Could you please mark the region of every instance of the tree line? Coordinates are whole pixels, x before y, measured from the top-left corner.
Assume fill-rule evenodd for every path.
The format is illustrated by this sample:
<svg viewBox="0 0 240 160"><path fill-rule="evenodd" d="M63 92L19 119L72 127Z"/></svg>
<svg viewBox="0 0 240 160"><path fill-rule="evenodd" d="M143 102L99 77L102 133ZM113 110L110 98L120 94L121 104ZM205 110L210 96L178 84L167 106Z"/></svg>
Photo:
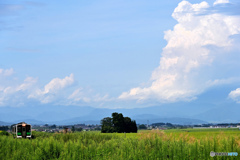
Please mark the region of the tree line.
<svg viewBox="0 0 240 160"><path fill-rule="evenodd" d="M137 128L136 121L134 120L130 120L132 119L128 117L124 117L121 113L114 112L113 114L112 112L112 117L106 117L101 120L101 126L102 124L101 132L104 133L111 133L115 132L120 133L128 133L132 132L133 133L137 133Z"/></svg>

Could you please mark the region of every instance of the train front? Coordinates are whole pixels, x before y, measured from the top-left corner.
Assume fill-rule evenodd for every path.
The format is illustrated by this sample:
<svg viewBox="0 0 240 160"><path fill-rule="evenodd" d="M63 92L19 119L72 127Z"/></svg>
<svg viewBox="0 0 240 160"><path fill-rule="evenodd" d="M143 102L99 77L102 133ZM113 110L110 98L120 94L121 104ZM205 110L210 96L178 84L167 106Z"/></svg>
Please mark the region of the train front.
<svg viewBox="0 0 240 160"><path fill-rule="evenodd" d="M17 124L17 138L31 138L31 125L24 123L21 123Z"/></svg>

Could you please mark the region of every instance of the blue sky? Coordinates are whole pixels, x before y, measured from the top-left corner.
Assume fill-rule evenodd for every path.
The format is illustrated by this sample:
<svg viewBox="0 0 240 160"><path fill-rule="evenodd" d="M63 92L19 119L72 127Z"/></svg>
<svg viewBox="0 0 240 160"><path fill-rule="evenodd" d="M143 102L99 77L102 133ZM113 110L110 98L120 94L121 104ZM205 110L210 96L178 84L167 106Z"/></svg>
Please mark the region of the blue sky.
<svg viewBox="0 0 240 160"><path fill-rule="evenodd" d="M238 9L240 3L235 0L183 1L176 0L172 1L147 1L143 0L127 1L112 1L108 0L100 1L73 1L69 2L49 1L29 1L14 0L10 1L0 1L0 106L25 106L31 103L66 105L87 105L95 107L122 107L126 108L135 107L142 107L167 103L174 103L195 101L201 97L202 101L208 100L208 90L218 98L210 101L221 101L225 95L225 100L240 102L240 90L238 85L240 81L240 67L239 63L240 57L239 50L240 17Z"/></svg>

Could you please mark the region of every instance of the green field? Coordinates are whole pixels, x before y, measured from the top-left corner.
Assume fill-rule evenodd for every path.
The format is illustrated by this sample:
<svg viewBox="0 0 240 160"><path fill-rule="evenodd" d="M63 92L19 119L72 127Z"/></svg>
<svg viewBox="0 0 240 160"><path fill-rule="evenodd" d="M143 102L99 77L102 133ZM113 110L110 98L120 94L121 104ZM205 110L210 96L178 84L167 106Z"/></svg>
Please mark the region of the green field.
<svg viewBox="0 0 240 160"><path fill-rule="evenodd" d="M61 133L53 133L33 132L35 139L14 139L10 134L9 136L3 135L0 136L0 159L66 159L64 160L73 159L112 159L116 160L121 159L179 159L183 160L188 159L198 160L211 159L240 159L240 156L235 157L225 156L215 156L214 158L210 157L210 151L219 152L236 152L240 153L240 131L237 129L172 129L163 131L155 130L140 130L139 133L111 133L89 132L85 132L69 133L65 134Z"/></svg>

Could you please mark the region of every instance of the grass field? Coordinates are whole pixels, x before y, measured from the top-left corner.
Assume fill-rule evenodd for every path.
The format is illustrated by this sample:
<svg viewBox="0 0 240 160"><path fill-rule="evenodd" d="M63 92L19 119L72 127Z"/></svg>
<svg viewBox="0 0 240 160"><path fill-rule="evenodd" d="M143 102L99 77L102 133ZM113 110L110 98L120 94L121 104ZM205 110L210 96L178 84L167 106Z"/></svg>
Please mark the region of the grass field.
<svg viewBox="0 0 240 160"><path fill-rule="evenodd" d="M6 136L4 135L0 136L0 159L113 159L115 160L122 159L183 159L181 160L190 159L198 160L209 159L240 159L240 156L235 157L225 156L221 157L221 156L210 157L210 151L219 152L236 152L240 153L240 131L237 129L172 129L163 131L155 130L140 130L139 133L113 133L87 132L69 133L65 134L61 133L53 133L33 132L35 139L15 139L11 136Z"/></svg>

